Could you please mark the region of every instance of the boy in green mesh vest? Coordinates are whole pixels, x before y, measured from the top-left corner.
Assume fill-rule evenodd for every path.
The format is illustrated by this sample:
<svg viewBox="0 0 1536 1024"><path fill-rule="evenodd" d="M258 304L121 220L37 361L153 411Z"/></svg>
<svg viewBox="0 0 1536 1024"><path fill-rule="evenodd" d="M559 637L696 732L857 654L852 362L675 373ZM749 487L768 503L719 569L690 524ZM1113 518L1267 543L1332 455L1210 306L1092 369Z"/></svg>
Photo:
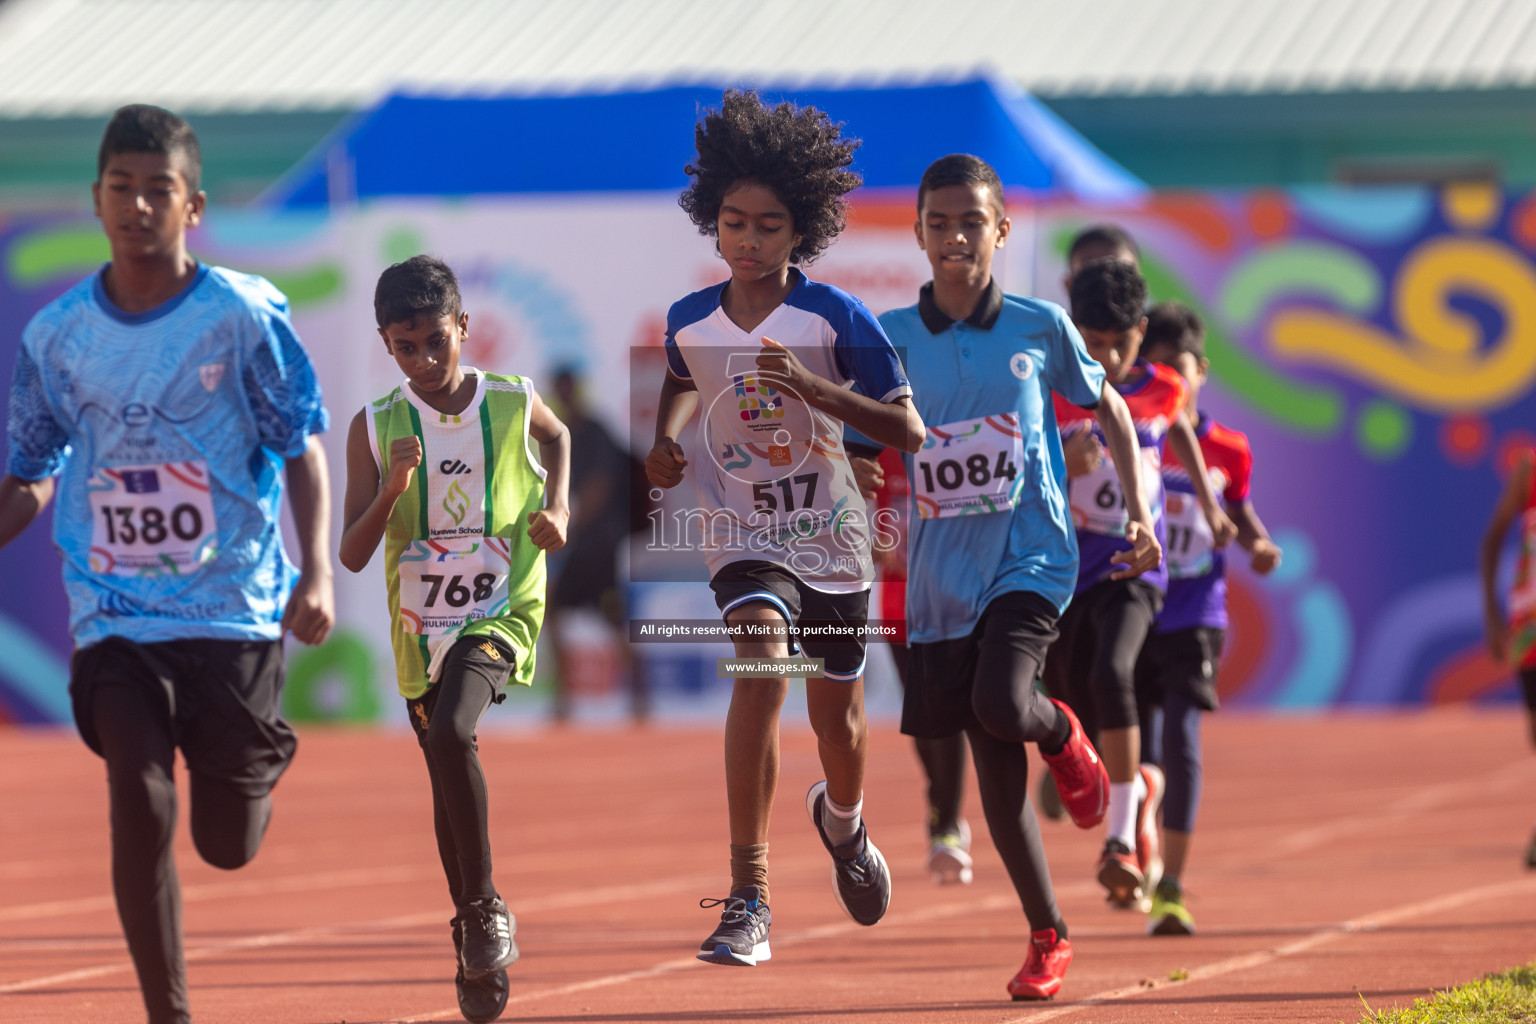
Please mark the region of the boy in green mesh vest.
<svg viewBox="0 0 1536 1024"><path fill-rule="evenodd" d="M568 518L569 433L524 377L492 374L459 364L469 322L452 269L435 257L417 256L384 270L376 287L375 308L380 336L407 379L353 418L348 438L346 498L340 560L350 571L361 572L382 540L398 685L429 768L438 848L456 910L452 925L458 960L457 986L461 1010L469 1021L490 1021L498 1017L507 1000L506 968L517 958L513 920L493 883L485 784L474 737L479 719L509 683L528 686L533 678L535 645L544 615L545 552L564 545Z"/></svg>

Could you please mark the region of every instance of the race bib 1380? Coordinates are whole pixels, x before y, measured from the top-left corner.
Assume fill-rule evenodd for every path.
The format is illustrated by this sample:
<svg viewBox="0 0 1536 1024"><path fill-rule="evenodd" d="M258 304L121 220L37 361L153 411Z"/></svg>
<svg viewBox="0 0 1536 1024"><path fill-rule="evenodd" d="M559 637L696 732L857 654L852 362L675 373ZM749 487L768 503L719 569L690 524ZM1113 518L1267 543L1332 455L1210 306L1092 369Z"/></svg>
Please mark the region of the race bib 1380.
<svg viewBox="0 0 1536 1024"><path fill-rule="evenodd" d="M1022 435L1017 414L1009 412L929 427L924 446L913 458L911 486L919 517L925 519L1003 512L1013 508L1024 483Z"/></svg>
<svg viewBox="0 0 1536 1024"><path fill-rule="evenodd" d="M112 467L99 470L86 482L93 521L90 566L97 573L121 576L189 575L217 555L217 531L206 462L196 460L153 465Z"/></svg>

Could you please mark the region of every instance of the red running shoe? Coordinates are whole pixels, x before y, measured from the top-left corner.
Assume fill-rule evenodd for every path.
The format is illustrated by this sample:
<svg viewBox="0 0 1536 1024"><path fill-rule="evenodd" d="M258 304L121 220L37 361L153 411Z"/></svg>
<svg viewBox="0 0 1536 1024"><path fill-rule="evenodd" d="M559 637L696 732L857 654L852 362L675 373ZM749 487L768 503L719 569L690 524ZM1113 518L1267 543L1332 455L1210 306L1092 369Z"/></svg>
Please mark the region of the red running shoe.
<svg viewBox="0 0 1536 1024"><path fill-rule="evenodd" d="M1072 958L1072 950L1068 940L1057 936L1056 930L1052 928L1032 932L1030 953L1024 964L1007 986L1012 999L1016 1001L1051 999L1060 990L1064 976Z"/></svg>
<svg viewBox="0 0 1536 1024"><path fill-rule="evenodd" d="M1061 751L1055 755L1041 754L1049 767L1062 803L1075 824L1081 828L1090 828L1101 822L1107 810L1109 783L1105 767L1074 713L1061 701L1052 698L1053 703L1066 715L1070 726L1069 736Z"/></svg>
<svg viewBox="0 0 1536 1024"><path fill-rule="evenodd" d="M1151 899L1163 875L1164 867L1160 852L1157 817L1165 789L1165 777L1161 769L1152 764L1141 764L1139 770L1148 793L1138 808L1136 839L1136 854L1137 864L1143 876L1142 891L1143 910L1149 910Z"/></svg>

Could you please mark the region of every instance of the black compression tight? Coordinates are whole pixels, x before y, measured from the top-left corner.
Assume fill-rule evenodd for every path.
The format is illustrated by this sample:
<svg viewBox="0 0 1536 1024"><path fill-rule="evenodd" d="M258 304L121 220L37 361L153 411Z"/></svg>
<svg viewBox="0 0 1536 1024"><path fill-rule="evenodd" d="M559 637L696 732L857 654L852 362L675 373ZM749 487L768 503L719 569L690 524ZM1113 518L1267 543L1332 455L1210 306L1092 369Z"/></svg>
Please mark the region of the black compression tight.
<svg viewBox="0 0 1536 1024"><path fill-rule="evenodd" d="M435 830L439 853L455 907L495 896L489 839L487 786L478 755L476 732L480 719L492 702L502 682L471 658L466 658L456 649L443 669L440 682L433 687L434 700L429 709L429 725L419 738L425 755L432 790Z"/></svg>
<svg viewBox="0 0 1536 1024"><path fill-rule="evenodd" d="M175 749L165 710L145 687L127 681L98 685L93 696L93 719L108 770L113 884L119 916L137 973L151 1024L186 1024L190 1019L182 938L180 889L172 848L177 812L177 797L173 773ZM271 796L250 797L221 780L191 772L191 833L199 854L212 865L231 870L251 861L259 847L271 814Z"/></svg>

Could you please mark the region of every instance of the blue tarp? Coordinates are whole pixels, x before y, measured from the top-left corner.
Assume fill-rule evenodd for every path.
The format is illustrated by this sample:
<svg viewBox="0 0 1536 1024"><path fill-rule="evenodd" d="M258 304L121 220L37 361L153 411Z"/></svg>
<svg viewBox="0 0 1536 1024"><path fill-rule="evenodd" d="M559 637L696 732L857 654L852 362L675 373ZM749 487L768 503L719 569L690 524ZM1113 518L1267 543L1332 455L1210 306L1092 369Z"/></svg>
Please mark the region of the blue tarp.
<svg viewBox="0 0 1536 1024"><path fill-rule="evenodd" d="M372 197L557 192L618 192L679 190L688 182L682 169L693 155L693 127L703 110L720 102L721 87L696 85L627 93L461 97L395 95L344 125L266 193L265 203L273 207L302 208ZM767 101L789 100L822 109L863 142L854 160L868 187L916 187L924 168L938 155L967 151L990 161L1008 187L1099 200L1121 200L1139 196L1145 187L1019 87L987 77L954 83L887 88L761 88Z"/></svg>

